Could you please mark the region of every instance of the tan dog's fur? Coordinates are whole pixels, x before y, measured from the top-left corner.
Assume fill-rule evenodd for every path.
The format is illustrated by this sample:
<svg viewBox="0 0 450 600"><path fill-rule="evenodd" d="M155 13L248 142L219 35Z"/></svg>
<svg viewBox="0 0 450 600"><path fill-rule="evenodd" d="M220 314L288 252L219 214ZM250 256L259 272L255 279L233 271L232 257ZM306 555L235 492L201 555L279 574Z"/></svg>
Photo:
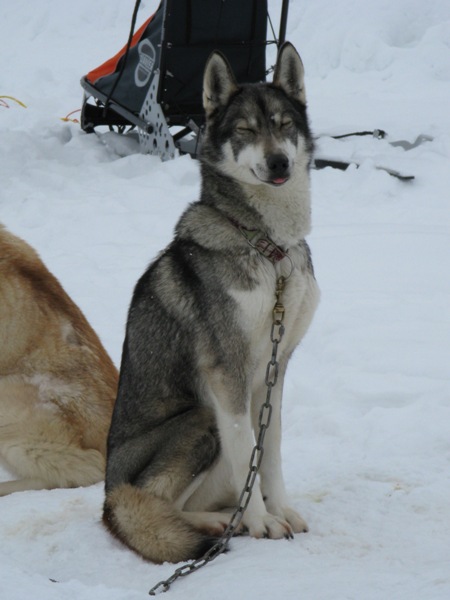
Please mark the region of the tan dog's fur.
<svg viewBox="0 0 450 600"><path fill-rule="evenodd" d="M104 479L106 440L117 387L118 372L97 336L80 310L69 297L32 248L0 225L0 458L10 470L18 476L19 480L0 483L0 496L21 490L84 486L89 485Z"/></svg>

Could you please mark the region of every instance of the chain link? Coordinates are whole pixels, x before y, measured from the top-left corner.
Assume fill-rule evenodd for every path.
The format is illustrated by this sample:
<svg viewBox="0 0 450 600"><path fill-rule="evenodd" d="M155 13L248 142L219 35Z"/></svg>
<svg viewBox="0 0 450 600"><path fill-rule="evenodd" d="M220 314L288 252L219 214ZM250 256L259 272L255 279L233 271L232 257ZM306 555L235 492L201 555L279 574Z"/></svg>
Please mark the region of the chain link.
<svg viewBox="0 0 450 600"><path fill-rule="evenodd" d="M277 384L279 365L277 359L278 347L283 337L285 330L283 323L285 309L281 301L286 279L281 275L277 280L275 295L276 301L273 310L273 316L270 337L272 344L272 353L266 369L265 382L267 389L266 398L260 409L259 418L259 430L257 440L250 457L249 470L246 481L239 498L237 507L233 513L228 524L219 540L201 557L177 568L169 578L158 583L149 591L149 595L154 596L160 591L164 592L168 591L172 583L181 577L191 574L204 566L226 550L229 542L233 536L240 524L251 498L254 485L262 462L264 451L263 444L266 431L270 424L272 412L271 395L273 387Z"/></svg>

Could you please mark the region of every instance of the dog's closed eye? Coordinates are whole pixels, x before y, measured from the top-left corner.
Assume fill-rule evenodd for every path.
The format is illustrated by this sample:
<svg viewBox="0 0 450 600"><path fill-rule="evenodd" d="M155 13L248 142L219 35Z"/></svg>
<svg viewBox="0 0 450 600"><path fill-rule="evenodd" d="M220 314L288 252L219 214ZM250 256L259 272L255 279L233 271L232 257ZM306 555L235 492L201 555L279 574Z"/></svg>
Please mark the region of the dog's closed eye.
<svg viewBox="0 0 450 600"><path fill-rule="evenodd" d="M290 128L293 124L293 120L290 118L284 118L281 123L281 127L282 129L286 129Z"/></svg>
<svg viewBox="0 0 450 600"><path fill-rule="evenodd" d="M252 136L256 135L256 131L253 129L249 127L245 126L237 126L236 128L236 132L241 135L252 135Z"/></svg>

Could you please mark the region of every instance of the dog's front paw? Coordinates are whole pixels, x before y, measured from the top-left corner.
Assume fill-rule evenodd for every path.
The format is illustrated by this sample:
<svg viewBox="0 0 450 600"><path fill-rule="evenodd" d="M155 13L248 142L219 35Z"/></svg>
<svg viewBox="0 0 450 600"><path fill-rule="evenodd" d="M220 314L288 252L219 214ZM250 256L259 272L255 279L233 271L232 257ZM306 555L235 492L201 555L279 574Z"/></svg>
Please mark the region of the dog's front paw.
<svg viewBox="0 0 450 600"><path fill-rule="evenodd" d="M309 529L307 524L305 520L301 517L299 513L293 509L287 507L280 510L284 518L290 525L294 533L306 533Z"/></svg>
<svg viewBox="0 0 450 600"><path fill-rule="evenodd" d="M280 498L276 499L272 497L272 501L266 497L264 500L265 501L266 509L271 515L275 515L281 519L288 522L291 528L294 533L306 533L308 530L308 526L305 520L299 515L297 511L287 505L284 498Z"/></svg>
<svg viewBox="0 0 450 600"><path fill-rule="evenodd" d="M275 504L266 503L266 507L269 513L275 515L289 524L291 528L294 533L303 533L308 531L308 526L306 522L300 515L297 511L293 509L282 504Z"/></svg>
<svg viewBox="0 0 450 600"><path fill-rule="evenodd" d="M243 522L244 527L248 530L249 535L256 538L262 538L279 539L284 538L289 539L293 538L293 530L287 520L278 517L269 513L267 513L259 518L244 517Z"/></svg>

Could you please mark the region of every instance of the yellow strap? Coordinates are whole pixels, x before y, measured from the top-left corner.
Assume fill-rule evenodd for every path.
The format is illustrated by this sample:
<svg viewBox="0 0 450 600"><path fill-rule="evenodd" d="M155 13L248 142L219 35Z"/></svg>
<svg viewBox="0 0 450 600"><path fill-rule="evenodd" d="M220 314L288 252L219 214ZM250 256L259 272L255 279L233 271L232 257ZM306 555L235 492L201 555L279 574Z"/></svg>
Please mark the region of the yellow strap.
<svg viewBox="0 0 450 600"><path fill-rule="evenodd" d="M61 121L68 122L79 123L79 120L75 118L69 118L70 116L71 115L77 112L81 112L81 109L77 109L72 111L65 117L59 119L63 120Z"/></svg>
<svg viewBox="0 0 450 600"><path fill-rule="evenodd" d="M11 96L6 95L2 95L1 94L0 99L7 99L12 100L24 108L27 108L27 106L22 102L16 98Z"/></svg>

